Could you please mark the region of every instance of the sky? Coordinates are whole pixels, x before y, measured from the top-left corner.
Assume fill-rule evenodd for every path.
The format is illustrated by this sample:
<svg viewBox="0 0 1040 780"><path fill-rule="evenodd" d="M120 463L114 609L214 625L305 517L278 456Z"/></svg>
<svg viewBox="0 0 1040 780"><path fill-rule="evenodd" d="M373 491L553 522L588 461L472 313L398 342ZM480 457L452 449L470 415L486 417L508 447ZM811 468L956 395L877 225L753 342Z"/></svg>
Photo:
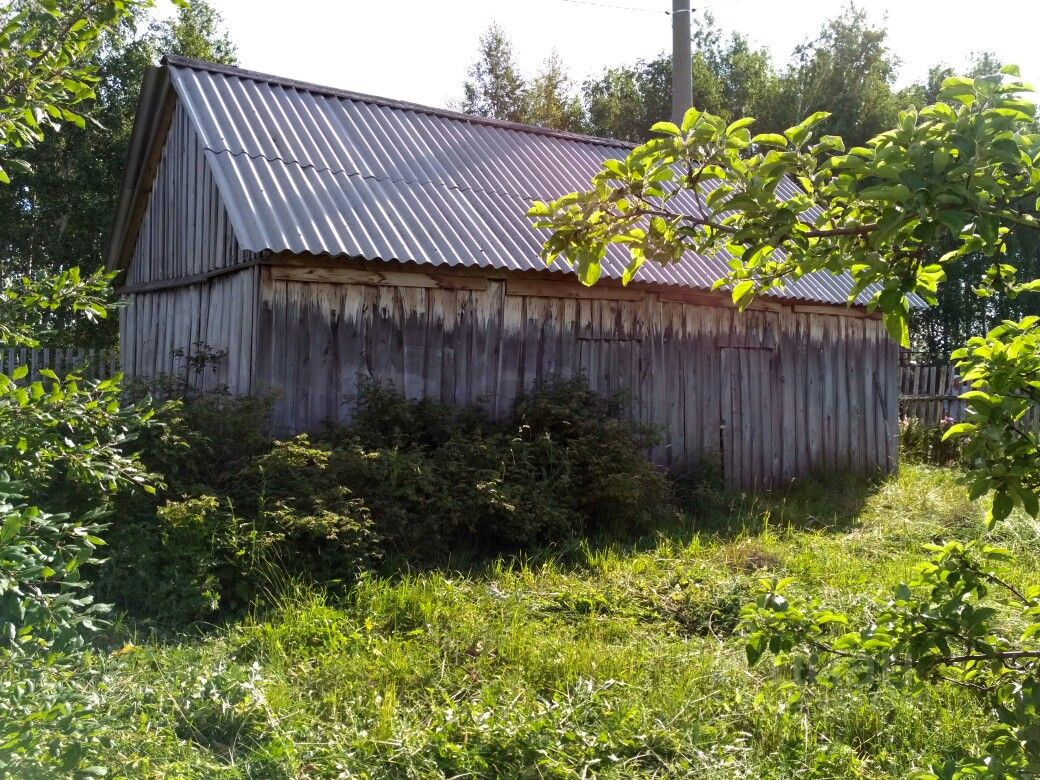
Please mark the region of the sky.
<svg viewBox="0 0 1040 780"><path fill-rule="evenodd" d="M441 107L458 99L481 34L495 21L510 35L518 62L525 73L533 73L555 49L577 82L608 67L653 57L671 46L670 0L289 0L208 0L223 15L242 67L345 89ZM972 52L992 50L1005 61L1020 64L1025 78L1040 86L1040 0L897 0L862 0L858 3L876 23L887 19L891 47L903 61L899 85L922 79L930 66L942 62L958 67L968 61ZM835 0L693 0L694 9L711 11L722 30L742 32L756 45L770 49L776 63L787 63L795 46L813 36L825 19L838 13L843 5Z"/></svg>

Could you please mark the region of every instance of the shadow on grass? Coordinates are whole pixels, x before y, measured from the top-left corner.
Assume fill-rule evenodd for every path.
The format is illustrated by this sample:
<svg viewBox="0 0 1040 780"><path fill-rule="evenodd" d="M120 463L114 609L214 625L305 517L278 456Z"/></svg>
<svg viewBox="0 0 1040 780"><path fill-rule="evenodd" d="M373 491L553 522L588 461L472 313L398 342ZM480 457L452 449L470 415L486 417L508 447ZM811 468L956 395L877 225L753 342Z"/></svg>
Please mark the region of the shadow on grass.
<svg viewBox="0 0 1040 780"><path fill-rule="evenodd" d="M698 537L726 541L772 532L810 531L843 534L859 526L861 513L870 497L881 488L885 479L833 473L814 476L768 492L736 491L725 489L714 479L676 479L676 511L661 518L659 522L637 528L620 528L541 547L514 550L482 549L461 539L448 559L422 563L392 556L383 562L379 575L392 579L432 572L446 572L470 578L492 578L503 566L520 565L534 568L550 563L555 566L583 568L591 555L608 550L633 555L653 550L664 541L685 546Z"/></svg>
<svg viewBox="0 0 1040 780"><path fill-rule="evenodd" d="M699 474L675 480L675 510L657 522L637 528L616 528L611 531L535 548L504 550L500 547L482 548L472 540L460 539L446 559L422 561L412 557L388 555L372 574L392 582L434 573L487 581L501 574L502 569L520 566L537 569L545 565L574 570L587 568L590 559L608 551L623 555L636 555L654 550L665 541L685 547L698 537L727 542L771 532L812 531L841 534L858 527L860 515L868 499L882 486L884 480L835 474L821 475L767 492L740 492L724 489L717 480ZM201 639L226 630L249 612L263 614L269 606L278 602L287 574L276 564L269 564L268 583L260 597L247 607L219 611L207 620L188 623L172 622L161 615L123 615L102 640L117 646L125 642L181 643L185 638ZM340 580L312 583L336 600L351 591L352 576Z"/></svg>

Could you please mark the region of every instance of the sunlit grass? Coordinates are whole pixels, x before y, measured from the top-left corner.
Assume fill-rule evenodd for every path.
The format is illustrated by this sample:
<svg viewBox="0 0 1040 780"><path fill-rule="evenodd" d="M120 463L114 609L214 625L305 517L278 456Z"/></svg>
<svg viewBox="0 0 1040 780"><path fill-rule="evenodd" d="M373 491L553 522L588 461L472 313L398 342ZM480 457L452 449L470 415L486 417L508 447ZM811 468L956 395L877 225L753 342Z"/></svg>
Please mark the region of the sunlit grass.
<svg viewBox="0 0 1040 780"><path fill-rule="evenodd" d="M904 778L936 759L971 749L987 716L963 690L940 687L917 697L888 690L809 693L797 704L777 690L768 663L749 671L736 628L738 612L758 577L791 576L823 602L855 611L906 577L920 557L920 544L937 538L975 535L983 514L948 471L908 465L899 477L869 488L840 483L807 486L787 494L727 501L709 495L684 524L633 545L594 541L520 560L500 560L476 569L368 577L337 599L295 583L280 583L275 604L239 624L159 644L137 639L137 650L102 662L108 677L105 708L131 725L111 751L116 770L132 777L319 778L505 777ZM1036 525L1021 519L1001 529L996 541L1019 552L1016 576L1024 582L1037 582Z"/></svg>

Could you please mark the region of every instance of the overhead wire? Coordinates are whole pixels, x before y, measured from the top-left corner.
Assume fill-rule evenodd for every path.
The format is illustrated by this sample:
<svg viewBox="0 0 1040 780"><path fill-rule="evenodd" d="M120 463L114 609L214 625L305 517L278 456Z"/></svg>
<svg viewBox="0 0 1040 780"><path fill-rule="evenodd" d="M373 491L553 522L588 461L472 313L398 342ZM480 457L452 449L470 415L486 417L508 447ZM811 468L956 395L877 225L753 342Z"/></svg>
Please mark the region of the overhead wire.
<svg viewBox="0 0 1040 780"><path fill-rule="evenodd" d="M642 7L621 5L599 2L595 0L562 0L562 2L619 10L633 11L657 15L661 14L668 15L672 15L670 10L658 10Z"/></svg>
<svg viewBox="0 0 1040 780"><path fill-rule="evenodd" d="M561 0L561 2L616 10L630 11L655 15L672 15L672 11L667 9L655 9L643 7L600 2L596 0ZM692 11L705 10L733 4L738 0L707 0L707 2L698 2L698 8L691 9Z"/></svg>

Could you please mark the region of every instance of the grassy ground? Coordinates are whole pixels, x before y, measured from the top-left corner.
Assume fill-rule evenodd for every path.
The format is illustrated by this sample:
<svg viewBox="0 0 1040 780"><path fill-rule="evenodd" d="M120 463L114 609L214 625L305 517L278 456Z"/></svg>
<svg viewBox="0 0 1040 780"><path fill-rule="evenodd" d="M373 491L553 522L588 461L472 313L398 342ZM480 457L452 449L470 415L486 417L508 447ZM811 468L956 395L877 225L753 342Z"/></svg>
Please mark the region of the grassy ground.
<svg viewBox="0 0 1040 780"><path fill-rule="evenodd" d="M968 693L938 688L916 697L885 690L812 695L788 706L767 663L749 671L736 628L738 613L758 577L789 575L825 603L855 611L909 575L923 541L976 535L982 515L947 471L911 466L890 482L868 489L840 483L808 487L790 495L739 501L730 508L709 499L688 523L635 546L589 545L463 572L439 571L365 580L346 596L336 599L298 587L279 586L278 606L237 624L164 641L148 640L142 627L121 627L134 646L98 660L107 712L131 725L111 748L114 767L130 777L297 778L496 777L903 778L937 758L969 749L986 715ZM1040 579L1040 528L1022 519L1005 527L995 539L1019 553L1010 577L1024 584Z"/></svg>

